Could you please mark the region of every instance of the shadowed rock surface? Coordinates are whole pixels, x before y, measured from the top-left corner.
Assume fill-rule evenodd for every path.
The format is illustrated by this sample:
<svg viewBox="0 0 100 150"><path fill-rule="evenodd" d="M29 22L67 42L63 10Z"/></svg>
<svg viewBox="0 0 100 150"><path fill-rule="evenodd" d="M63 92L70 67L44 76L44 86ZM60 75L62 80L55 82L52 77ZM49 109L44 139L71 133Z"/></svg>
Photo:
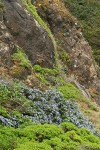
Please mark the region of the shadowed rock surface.
<svg viewBox="0 0 100 150"><path fill-rule="evenodd" d="M17 45L23 49L27 55L32 64L39 63L44 66L46 67L50 67L53 65L54 61L54 47L52 42L48 34L43 28L44 27L40 26L38 22L34 19L33 15L28 12L23 5L20 0L4 0L3 2L5 7L1 14L2 16L1 22L3 22L2 27L3 29L4 27L7 33L8 37L8 38L13 37L14 45ZM5 43L2 43L1 48L6 47L5 49L7 49L6 51L8 50L10 56L12 54L11 48L15 51L14 50L10 43L11 42L9 42L10 46L9 46L7 44L7 40L5 36ZM3 56L2 52L2 58L6 57L7 53ZM10 60L9 56L8 58L8 62ZM3 63L7 64L6 62ZM10 35L8 33L9 31ZM11 49L9 50L9 47Z"/></svg>

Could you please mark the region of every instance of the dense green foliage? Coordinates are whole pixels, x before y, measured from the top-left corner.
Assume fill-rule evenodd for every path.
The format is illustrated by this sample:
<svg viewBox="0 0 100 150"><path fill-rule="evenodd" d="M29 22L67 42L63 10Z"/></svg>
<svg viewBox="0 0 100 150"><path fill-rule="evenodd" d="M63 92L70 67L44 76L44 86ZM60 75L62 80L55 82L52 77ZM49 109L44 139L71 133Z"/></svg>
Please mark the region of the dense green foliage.
<svg viewBox="0 0 100 150"><path fill-rule="evenodd" d="M15 62L16 61L20 63L20 66L25 67L27 68L32 67L31 63L28 59L27 55L25 54L21 48L19 49L18 49L16 53L13 54L12 58Z"/></svg>
<svg viewBox="0 0 100 150"><path fill-rule="evenodd" d="M87 130L83 128L82 129L78 129L76 126L71 123L62 123L61 126L52 125L48 124L40 125L42 124L36 124L23 128L19 128L15 129L11 127L6 127L0 126L0 149L5 150L14 150L12 149L19 150L43 150L66 150L64 149L73 150L100 150L100 140L99 138L95 136Z"/></svg>
<svg viewBox="0 0 100 150"><path fill-rule="evenodd" d="M71 11L80 21L83 27L83 31L84 35L89 42L92 47L93 47L95 60L97 61L100 66L100 1L98 0L64 0L66 5L66 7L68 7Z"/></svg>
<svg viewBox="0 0 100 150"><path fill-rule="evenodd" d="M0 123L4 122L2 123L5 125L18 126L23 123L25 122L25 124L29 123L30 121L30 119L24 118L21 114L22 112L26 113L28 109L32 109L34 106L32 102L28 99L26 97L23 93L23 89L21 84L20 83L9 81L11 82L5 82L1 81L0 84L0 106L1 104L0 109L0 116L3 116L0 119Z"/></svg>
<svg viewBox="0 0 100 150"><path fill-rule="evenodd" d="M64 97L68 99L68 98L72 98L80 100L84 100L85 99L79 89L77 89L74 85L69 83L70 84L61 85L63 86L58 86L58 90L62 93L63 93Z"/></svg>
<svg viewBox="0 0 100 150"><path fill-rule="evenodd" d="M53 85L57 84L57 83L59 79L59 72L57 68L56 67L52 69L46 68L44 68L38 65L34 65L33 68L33 69L37 75L40 80L44 83L48 85Z"/></svg>

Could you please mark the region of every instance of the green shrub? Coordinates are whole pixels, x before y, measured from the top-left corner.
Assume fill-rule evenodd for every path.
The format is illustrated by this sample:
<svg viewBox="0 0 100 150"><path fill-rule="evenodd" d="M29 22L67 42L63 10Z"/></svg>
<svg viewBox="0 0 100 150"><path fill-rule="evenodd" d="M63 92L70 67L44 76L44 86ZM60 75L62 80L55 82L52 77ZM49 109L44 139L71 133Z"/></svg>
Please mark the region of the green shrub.
<svg viewBox="0 0 100 150"><path fill-rule="evenodd" d="M99 137L94 137L94 135L90 134L92 135L88 135L84 137L84 142L85 140L85 139L90 142L93 143L99 144L100 143L100 139L97 138Z"/></svg>
<svg viewBox="0 0 100 150"><path fill-rule="evenodd" d="M28 68L32 67L31 63L28 59L27 55L25 54L21 48L19 48L16 53L13 54L12 58L14 61L18 61L22 67Z"/></svg>
<svg viewBox="0 0 100 150"><path fill-rule="evenodd" d="M9 98L10 93L8 89L5 84L1 83L0 84L0 105L1 103L2 102L10 99Z"/></svg>
<svg viewBox="0 0 100 150"><path fill-rule="evenodd" d="M65 133L66 132L73 130L77 131L78 129L73 123L67 122L65 122L61 124L61 126Z"/></svg>
<svg viewBox="0 0 100 150"><path fill-rule="evenodd" d="M23 134L24 132L23 136L27 136L29 138L35 137L35 140L39 141L40 142L41 142L45 139L49 139L59 135L63 133L63 132L61 128L56 126L52 124L51 125L47 124L41 125L42 124L38 124L36 125L30 126L25 128Z"/></svg>
<svg viewBox="0 0 100 150"><path fill-rule="evenodd" d="M17 142L17 138L14 134L13 131L15 130L12 128L6 127L8 128L0 126L0 149L6 150L10 149L8 150L13 150L16 146Z"/></svg>
<svg viewBox="0 0 100 150"><path fill-rule="evenodd" d="M52 83L57 82L55 81L57 77L59 74L58 69L56 68L51 69L47 68L44 68L38 65L35 65L34 64L33 69L36 73L37 75L43 83L47 84L51 84L52 86Z"/></svg>
<svg viewBox="0 0 100 150"><path fill-rule="evenodd" d="M59 73L57 69L57 68L50 69L48 68L44 68L38 65L34 65L33 69L37 72L38 72L44 75L47 74L48 75L52 75L57 76Z"/></svg>
<svg viewBox="0 0 100 150"><path fill-rule="evenodd" d="M82 145L84 145L84 149L82 150L86 149L84 150L100 150L100 144L98 145L97 143L93 143L87 142Z"/></svg>
<svg viewBox="0 0 100 150"><path fill-rule="evenodd" d="M78 150L78 147L79 143L73 141L67 136L65 136L61 135L58 139L58 137L52 138L48 141L45 142L50 145L53 149L54 150L66 150L64 149L72 150L76 150L77 149ZM64 140L67 139L68 139L69 138L69 140ZM63 138L61 137L63 136Z"/></svg>
<svg viewBox="0 0 100 150"><path fill-rule="evenodd" d="M98 104L97 106L96 102L90 102L89 100L88 105L88 106L91 110L98 111L99 109Z"/></svg>
<svg viewBox="0 0 100 150"><path fill-rule="evenodd" d="M17 110L13 110L15 111L12 111L12 115L15 116L20 119L22 117L21 112L20 114Z"/></svg>
<svg viewBox="0 0 100 150"><path fill-rule="evenodd" d="M85 99L82 94L74 85L69 83L70 84L66 84L62 86L58 86L58 90L63 94L65 98L69 99L70 98L81 100L84 100Z"/></svg>
<svg viewBox="0 0 100 150"><path fill-rule="evenodd" d="M100 49L98 49L94 48L93 51L94 49L93 54L95 59L100 66Z"/></svg>
<svg viewBox="0 0 100 150"><path fill-rule="evenodd" d="M52 138L48 141L48 143L53 149L59 150L62 150L63 149L65 144L62 142L60 138L56 137Z"/></svg>
<svg viewBox="0 0 100 150"><path fill-rule="evenodd" d="M15 100L17 102L18 99L19 101L22 100L26 100L26 99L23 95L22 96L20 92L21 88L21 86L19 83L15 83L14 82L12 83L11 83L7 82L9 83L1 82L0 83L0 103L5 102L9 101L8 102L11 100Z"/></svg>
<svg viewBox="0 0 100 150"><path fill-rule="evenodd" d="M65 50L62 50L61 52L60 50L59 57L66 66L70 61L70 58L68 54Z"/></svg>
<svg viewBox="0 0 100 150"><path fill-rule="evenodd" d="M78 133L80 136L86 136L91 134L91 132L85 128L81 128Z"/></svg>
<svg viewBox="0 0 100 150"><path fill-rule="evenodd" d="M72 141L82 143L82 140L80 136L76 134L77 133L73 130L69 131L65 134L72 140Z"/></svg>
<svg viewBox="0 0 100 150"><path fill-rule="evenodd" d="M7 110L2 106L0 106L0 115L4 116L5 117L9 117L10 116Z"/></svg>
<svg viewBox="0 0 100 150"><path fill-rule="evenodd" d="M43 124L45 125L39 124L36 124L22 128L19 128L15 129L11 127L6 127L0 126L0 149L7 150L34 150L32 149L37 150L66 150L64 149L73 150L100 150L100 139L87 130L83 129L77 129L76 131L74 130L73 129L75 126L71 127L70 130L65 133L63 132L62 127L50 124ZM64 125L66 124L66 129L68 124L68 130L70 125L72 126L73 125L69 123L64 123ZM71 129L72 128L72 131Z"/></svg>
<svg viewBox="0 0 100 150"><path fill-rule="evenodd" d="M14 149L17 150L53 150L50 146L45 143L31 142L27 142L23 144L20 144L18 148Z"/></svg>

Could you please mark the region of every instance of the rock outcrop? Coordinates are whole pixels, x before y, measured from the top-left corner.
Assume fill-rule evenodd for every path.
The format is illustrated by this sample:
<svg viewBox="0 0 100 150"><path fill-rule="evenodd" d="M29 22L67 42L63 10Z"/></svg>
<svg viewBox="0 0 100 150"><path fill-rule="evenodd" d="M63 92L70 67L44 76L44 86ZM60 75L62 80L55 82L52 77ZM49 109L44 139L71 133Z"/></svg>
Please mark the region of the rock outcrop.
<svg viewBox="0 0 100 150"><path fill-rule="evenodd" d="M38 9L38 12L41 17L46 21L47 21L54 36L55 37L59 47L60 47L60 50L63 49L70 55L71 62L68 71L66 72L66 76L72 77L73 82L74 80L78 81L81 85L85 86L85 90L86 88L89 92L94 90L95 88L98 92L96 93L100 93L100 88L99 90L100 85L99 78L99 70L98 66L94 63L94 60L92 54L92 50L88 43L84 38L81 31L81 28L76 18L73 17L69 11L64 5L64 2L61 0L56 0L46 1L44 0L40 2L41 1L37 0L35 4ZM98 102L100 97L98 98Z"/></svg>
<svg viewBox="0 0 100 150"><path fill-rule="evenodd" d="M93 60L92 54L92 50L88 43L85 40L82 34L80 26L76 18L72 16L68 9L66 9L62 0L43 0L41 1L37 0L32 2L36 5L39 14L43 20L45 20L48 24L57 42L58 48L58 55L60 55L62 48L69 55L70 59L70 63L66 72L65 66L66 64L63 65L62 69L68 79L70 78L70 81L75 83L77 82L85 88L90 93L93 98L96 98L99 104L99 95L100 91L99 86L98 68L95 64ZM2 70L3 67L6 73L8 68L8 71L12 65L13 67L12 55L17 51L18 47L21 47L28 57L32 65L37 64L41 65L41 66L50 68L55 65L55 50L53 42L48 33L39 23L31 12L27 10L25 6L21 0L3 0L2 2L5 7L0 9L0 65L1 69L0 72L4 72Z"/></svg>
<svg viewBox="0 0 100 150"><path fill-rule="evenodd" d="M14 51L14 47L18 46L22 48L27 55L32 64L33 65L37 63L39 63L44 66L46 67L50 67L53 66L54 60L54 47L52 42L48 34L45 30L35 19L31 13L27 11L25 7L20 0L3 0L4 9L0 12L1 18L0 22L1 30L1 34L0 38L1 42L1 61L2 59L5 65L8 65L8 63L11 59L10 57ZM4 61L5 58L6 61ZM5 57L7 56L8 58ZM6 51L6 55L5 53Z"/></svg>

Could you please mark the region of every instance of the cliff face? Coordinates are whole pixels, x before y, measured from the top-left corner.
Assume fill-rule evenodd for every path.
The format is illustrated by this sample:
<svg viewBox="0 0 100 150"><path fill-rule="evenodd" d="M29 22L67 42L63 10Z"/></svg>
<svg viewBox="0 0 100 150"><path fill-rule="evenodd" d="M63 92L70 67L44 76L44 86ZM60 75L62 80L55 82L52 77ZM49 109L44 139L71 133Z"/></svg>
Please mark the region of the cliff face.
<svg viewBox="0 0 100 150"><path fill-rule="evenodd" d="M81 29L76 18L73 17L70 13L65 7L62 0L49 0L51 1L43 0L41 1L37 0L34 3L38 10L39 15L47 22L55 38L57 45L57 49L58 57L61 57L62 50L68 54L70 58L70 62L68 65L62 60L61 65L62 65L62 69L67 79L74 83L78 83L85 87L86 90L95 98L96 98L98 103L99 99L99 94L98 96L99 90L98 67L94 63L92 55L92 50L88 43L85 40L82 34ZM0 47L0 66L1 68L0 72L5 75L10 69L13 66L12 55L17 51L18 47L21 47L28 57L32 65L37 64L41 65L41 66L50 68L55 65L55 49L54 44L46 29L41 25L40 25L38 20L36 20L35 16L29 11L27 9L23 3L19 0L2 0L4 8L0 10ZM67 65L67 69L66 68Z"/></svg>
<svg viewBox="0 0 100 150"><path fill-rule="evenodd" d="M50 28L56 39L60 48L60 52L62 48L63 49L70 55L71 61L69 68L69 69L66 73L67 77L68 75L74 77L73 79L78 81L81 85L84 85L86 89L90 89L90 91L96 88L98 91L99 94L99 85L100 87L98 80L99 82L99 69L94 62L92 54L92 50L88 43L84 38L81 31L81 28L77 20L71 14L68 9L65 8L63 1L59 0L47 1L44 0L41 2L37 0L36 3L36 5L38 9L39 14L43 19L47 21L50 26Z"/></svg>
<svg viewBox="0 0 100 150"><path fill-rule="evenodd" d="M83 34L89 43L92 47L93 51L93 55L99 66L100 66L100 20L99 22L100 18L100 1L96 0L91 0L93 1L88 0L84 0L80 1L76 0L64 0L66 7L70 9L70 10L73 14L74 15L76 16L81 23L82 27L83 25L83 31L82 29Z"/></svg>
<svg viewBox="0 0 100 150"><path fill-rule="evenodd" d="M17 0L10 1L8 0L3 0L4 8L1 12L1 24L0 22L1 30L1 61L6 65L10 64L11 58L10 56L15 52L14 48L18 46L22 48L27 55L32 64L35 64L39 62L40 61L43 66L50 67L53 65L54 61L54 47L52 42L46 31L43 28L36 20L31 13L28 12L25 7L20 0L15 1Z"/></svg>

